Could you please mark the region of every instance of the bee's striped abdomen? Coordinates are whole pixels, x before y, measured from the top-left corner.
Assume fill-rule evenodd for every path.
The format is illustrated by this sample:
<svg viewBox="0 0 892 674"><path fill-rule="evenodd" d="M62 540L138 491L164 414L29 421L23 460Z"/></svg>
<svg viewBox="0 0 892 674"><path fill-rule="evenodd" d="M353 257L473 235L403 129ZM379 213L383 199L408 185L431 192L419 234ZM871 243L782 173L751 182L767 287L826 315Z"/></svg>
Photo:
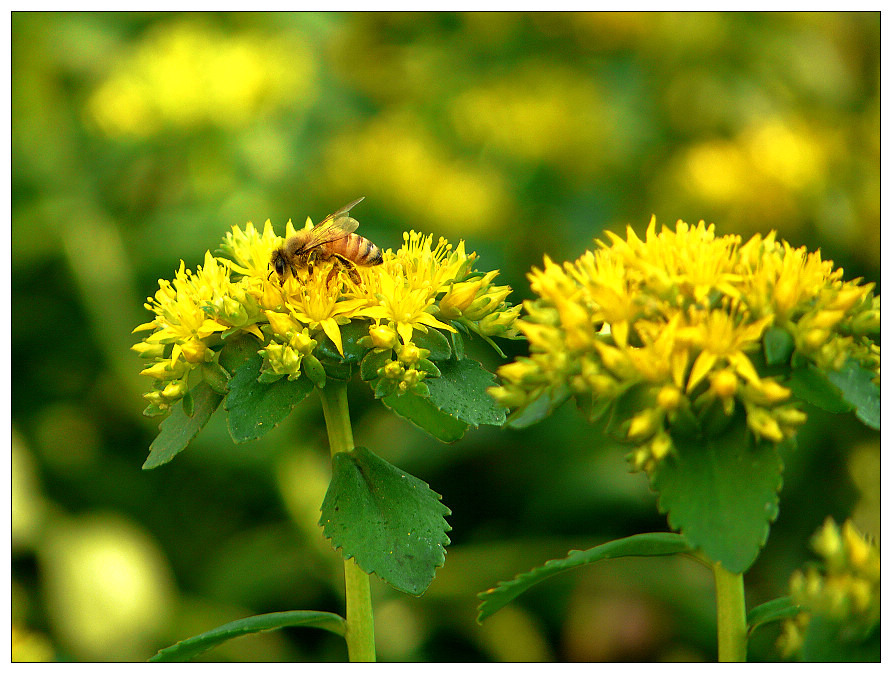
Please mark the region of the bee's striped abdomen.
<svg viewBox="0 0 892 674"><path fill-rule="evenodd" d="M382 255L380 249L368 239L354 233L350 233L345 237L329 244L329 250L361 266L374 266L382 263Z"/></svg>

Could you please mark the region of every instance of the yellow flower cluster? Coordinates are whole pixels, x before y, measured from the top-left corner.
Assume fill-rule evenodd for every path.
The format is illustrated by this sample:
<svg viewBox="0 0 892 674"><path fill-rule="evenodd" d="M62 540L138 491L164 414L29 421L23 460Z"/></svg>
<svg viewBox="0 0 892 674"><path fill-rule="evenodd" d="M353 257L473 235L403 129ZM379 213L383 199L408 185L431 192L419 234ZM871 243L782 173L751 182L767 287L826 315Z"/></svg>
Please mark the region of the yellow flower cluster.
<svg viewBox="0 0 892 674"><path fill-rule="evenodd" d="M147 413L157 413L167 410L171 404L182 398L189 389L188 378L191 371L215 359L213 347L218 346L223 338L241 329L262 338L256 323L261 314L259 305L244 288L231 282L229 269L208 252L205 256L204 265L199 267L195 273L186 269L182 260L173 281L159 280L159 289L153 298L149 298L144 307L156 314L155 320L136 327L133 332L152 330L150 334L132 348L143 358L153 362L140 373L155 380L153 390L144 396L150 403Z"/></svg>
<svg viewBox="0 0 892 674"><path fill-rule="evenodd" d="M851 356L879 375L879 348L866 335L879 330L879 298L872 295L873 284L841 281L842 272L816 254L775 241L775 235L755 236L743 245L739 236L716 237L713 225L677 223L674 230L664 227L658 234L654 217L642 242L629 226L625 240L608 231L609 242L597 241L599 249L561 266L546 257L543 270L534 268L529 276L536 300L525 302L526 315L516 325L530 342L530 355L498 369L504 385L490 390L501 406L521 409L545 395L558 402L570 395L600 410L623 396L636 402L631 410L625 404L622 431L637 446L630 456L633 470L651 469L673 448L668 428L679 420L703 419L716 407L729 416L742 404L749 428L760 437L777 443L792 435L806 417L791 400L791 390L766 373L763 341L769 329L780 331L799 354L824 369L838 369Z"/></svg>
<svg viewBox="0 0 892 674"><path fill-rule="evenodd" d="M159 24L145 34L132 53L115 60L109 76L92 94L86 104L87 113L108 136L148 137L166 128L220 127L230 129L247 124L256 116L285 105L300 105L315 98L315 75L312 55L297 36L291 39L281 34L264 34L258 31L232 32L216 29L208 22L190 17L181 21Z"/></svg>
<svg viewBox="0 0 892 674"><path fill-rule="evenodd" d="M812 539L812 547L822 559L821 569L813 567L793 572L790 583L790 594L793 602L804 609L795 618L785 621L778 645L785 657L790 657L801 650L812 614L816 614L835 622L850 624L857 627L854 633L861 634L873 627L880 620L880 551L875 543L866 539L849 520L845 522L841 530L832 519L828 518Z"/></svg>
<svg viewBox="0 0 892 674"><path fill-rule="evenodd" d="M276 235L269 220L261 232L249 222L244 229L235 225L220 246L227 259L206 254L204 266L193 273L182 263L172 283L161 279L159 291L145 306L157 316L135 330L153 331L132 349L153 363L141 373L156 379L154 390L145 396L151 405L146 413L162 413L189 391L189 374L203 363L214 363L226 338L242 331L257 338L257 350L265 357L260 381L273 381L284 376L294 379L305 373L317 386L325 385L325 359L355 363L356 351L374 351L378 367L369 377L378 395L427 392L422 380L440 373L429 359L430 349L417 346L431 329L448 333L475 333L494 346L491 337L515 338L519 334L514 324L521 309L506 302L510 287L493 284L497 272L474 272L476 253L467 253L463 240L454 248L442 238L434 246L432 235L425 236L413 231L405 233L402 248L384 251L382 265L358 268L360 284L342 271L329 282L331 262L315 264L313 269L299 269L296 277L289 275L283 284L270 268L271 254L296 232L289 220L284 238ZM349 340L345 354L344 330L349 326Z"/></svg>

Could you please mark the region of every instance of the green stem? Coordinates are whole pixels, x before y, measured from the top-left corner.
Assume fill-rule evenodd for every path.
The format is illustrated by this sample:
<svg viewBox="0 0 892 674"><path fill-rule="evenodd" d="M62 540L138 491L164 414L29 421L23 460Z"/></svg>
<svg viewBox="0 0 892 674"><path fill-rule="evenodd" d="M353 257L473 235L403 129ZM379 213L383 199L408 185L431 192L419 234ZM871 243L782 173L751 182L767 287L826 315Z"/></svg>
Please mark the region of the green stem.
<svg viewBox="0 0 892 674"><path fill-rule="evenodd" d="M349 660L353 662L375 662L374 626L369 575L360 569L353 559L345 559L345 569L346 613L346 638ZM332 457L339 452L352 450L354 445L347 401L346 383L328 379L325 388L319 389L330 445Z"/></svg>
<svg viewBox="0 0 892 674"><path fill-rule="evenodd" d="M713 562L712 567L714 572L716 587L718 645L718 658L720 662L746 662L747 637L746 616L743 575L729 572L718 562Z"/></svg>

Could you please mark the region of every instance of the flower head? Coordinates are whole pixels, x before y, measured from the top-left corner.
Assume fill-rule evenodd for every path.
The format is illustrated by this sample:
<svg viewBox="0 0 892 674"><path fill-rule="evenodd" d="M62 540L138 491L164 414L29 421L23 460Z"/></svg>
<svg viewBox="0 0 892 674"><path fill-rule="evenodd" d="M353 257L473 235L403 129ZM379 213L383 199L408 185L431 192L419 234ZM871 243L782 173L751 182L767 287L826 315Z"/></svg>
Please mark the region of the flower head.
<svg viewBox="0 0 892 674"><path fill-rule="evenodd" d="M566 389L576 396L610 404L635 387L637 408L622 405L626 438L638 446L630 456L634 469L653 469L671 448L671 431L682 415L686 428L691 416L705 421L716 406L728 417L741 408L754 435L777 443L791 436L806 417L791 401L781 367L768 368L763 342L769 329L781 332L792 345L783 362L788 373L791 351L822 368L839 368L852 357L879 376L879 348L868 335L878 327L879 298L872 295L873 285L842 281L842 272L820 256L775 240L775 235L754 237L742 246L739 236L716 237L713 225L677 223L674 230L664 227L658 234L654 217L642 242L629 227L625 239L608 232L608 239L575 261L560 265L545 257L543 269L533 269L529 276L536 299L524 303L525 315L514 323L530 342L530 356L499 369L504 384L490 391L506 407L522 408L543 396L562 401L559 391Z"/></svg>
<svg viewBox="0 0 892 674"><path fill-rule="evenodd" d="M134 330L152 332L132 348L152 363L142 371L154 381L154 389L145 397L151 402L147 413L162 413L189 391L189 374L205 363L216 363L223 345L230 336L245 332L256 338L257 351L264 357L260 381L307 376L317 385L324 385L327 366L341 377L368 352L374 352L373 366L364 366L364 376L379 395L412 392L425 395L424 378L440 375L430 358L431 350L419 346L419 340L429 340L428 331L474 333L490 343L493 336L516 338L518 309L506 301L510 288L493 284L497 272L474 272L476 253L467 253L463 240L456 246L413 231L405 234L402 248L385 250L380 266L345 268L320 256L281 281L270 269L271 255L297 232L289 220L284 237L277 236L269 220L260 231L249 222L245 227L235 226L225 235L220 248L225 257L205 256L205 264L193 273L182 262L173 282L159 281L159 289L146 305L156 318Z"/></svg>
<svg viewBox="0 0 892 674"><path fill-rule="evenodd" d="M821 557L821 565L794 571L790 581L790 595L794 603L804 610L793 618L785 621L778 645L786 658L801 651L812 617L816 615L826 621L847 627L837 633L854 642L875 628L880 618L880 552L877 545L863 536L849 520L841 528L829 517L811 540L812 549Z"/></svg>

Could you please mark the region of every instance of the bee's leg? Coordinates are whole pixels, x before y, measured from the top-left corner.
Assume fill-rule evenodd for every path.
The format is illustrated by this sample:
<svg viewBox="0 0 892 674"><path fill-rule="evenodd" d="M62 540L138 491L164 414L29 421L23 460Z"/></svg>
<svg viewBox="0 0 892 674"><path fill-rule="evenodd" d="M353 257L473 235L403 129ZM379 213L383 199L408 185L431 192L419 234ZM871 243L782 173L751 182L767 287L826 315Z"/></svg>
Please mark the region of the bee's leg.
<svg viewBox="0 0 892 674"><path fill-rule="evenodd" d="M356 284L361 286L361 278L353 262L340 256L336 256L335 258L340 267L345 270L352 281Z"/></svg>
<svg viewBox="0 0 892 674"><path fill-rule="evenodd" d="M330 286L334 278L336 278L340 266L336 261L329 273L326 279L326 287Z"/></svg>
<svg viewBox="0 0 892 674"><path fill-rule="evenodd" d="M361 285L362 280L356 268L353 264L349 264L346 269L351 280L357 285Z"/></svg>
<svg viewBox="0 0 892 674"><path fill-rule="evenodd" d="M338 255L332 255L333 266L327 278L326 284L329 285L339 271L343 270L346 271L351 280L357 285L361 284L361 279L354 265L349 261Z"/></svg>
<svg viewBox="0 0 892 674"><path fill-rule="evenodd" d="M345 268L343 261L338 255L333 255L328 258L332 261L332 267L326 279L326 287L330 286L332 282L336 277L339 271Z"/></svg>

